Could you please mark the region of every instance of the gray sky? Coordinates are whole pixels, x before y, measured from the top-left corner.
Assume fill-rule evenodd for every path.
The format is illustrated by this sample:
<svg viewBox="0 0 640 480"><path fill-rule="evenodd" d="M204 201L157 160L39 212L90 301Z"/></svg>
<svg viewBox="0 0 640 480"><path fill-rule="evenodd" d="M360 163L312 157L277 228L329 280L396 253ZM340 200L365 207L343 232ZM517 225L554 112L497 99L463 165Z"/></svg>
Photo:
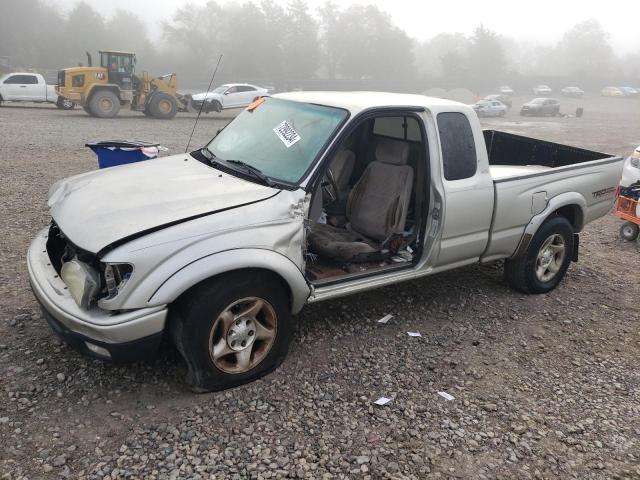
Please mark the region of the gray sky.
<svg viewBox="0 0 640 480"><path fill-rule="evenodd" d="M563 33L577 22L591 18L597 18L611 34L611 41L615 49L623 53L640 50L640 28L639 19L640 5L634 0L535 0L524 2L516 0L437 0L433 1L427 0L342 0L334 3L342 5L359 4L376 4L391 15L395 23L416 39L423 40L442 32L456 32L469 33L480 23L497 32L521 41L534 41L542 43L552 43L560 39ZM151 35L158 34L160 22L169 18L178 7L188 4L205 4L207 0L193 0L189 2L176 0L84 0L106 16L120 8L134 12L147 21ZM48 0L52 3L69 8L78 0ZM325 0L308 0L309 5L315 7L323 4ZM276 0L279 4L286 5L289 0ZM226 3L230 0L219 0L219 3ZM244 0L231 0L239 3Z"/></svg>

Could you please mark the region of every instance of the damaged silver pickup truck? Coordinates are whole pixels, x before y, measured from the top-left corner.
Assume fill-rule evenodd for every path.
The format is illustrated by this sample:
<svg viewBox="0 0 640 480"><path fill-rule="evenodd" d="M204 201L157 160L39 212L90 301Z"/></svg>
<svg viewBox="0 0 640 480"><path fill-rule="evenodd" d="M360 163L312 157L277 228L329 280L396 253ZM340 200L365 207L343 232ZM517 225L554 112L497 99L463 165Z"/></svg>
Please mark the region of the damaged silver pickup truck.
<svg viewBox="0 0 640 480"><path fill-rule="evenodd" d="M186 360L189 384L196 392L223 389L256 379L277 367L287 353L293 317L306 303L330 299L478 262L485 263L504 259L506 283L524 293L545 293L556 287L578 255L578 234L586 224L609 212L624 160L619 157L491 130L483 132L473 109L458 103L415 95L355 92L295 92L257 100L245 110L203 148L189 153L82 174L56 183L48 192L52 223L36 235L28 254L30 282L52 328L82 353L115 361L138 360L156 351L163 336L169 336Z"/></svg>

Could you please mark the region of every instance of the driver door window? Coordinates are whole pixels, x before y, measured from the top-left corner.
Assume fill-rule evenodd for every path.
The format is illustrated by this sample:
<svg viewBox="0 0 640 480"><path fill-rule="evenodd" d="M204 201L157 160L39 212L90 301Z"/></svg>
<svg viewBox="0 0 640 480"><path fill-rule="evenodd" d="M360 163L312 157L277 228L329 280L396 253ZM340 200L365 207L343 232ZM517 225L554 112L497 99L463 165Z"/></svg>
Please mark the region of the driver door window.
<svg viewBox="0 0 640 480"><path fill-rule="evenodd" d="M225 106L228 107L235 106L239 104L238 96L239 97L238 91L238 87L233 86L235 87L230 87L225 93L223 101Z"/></svg>

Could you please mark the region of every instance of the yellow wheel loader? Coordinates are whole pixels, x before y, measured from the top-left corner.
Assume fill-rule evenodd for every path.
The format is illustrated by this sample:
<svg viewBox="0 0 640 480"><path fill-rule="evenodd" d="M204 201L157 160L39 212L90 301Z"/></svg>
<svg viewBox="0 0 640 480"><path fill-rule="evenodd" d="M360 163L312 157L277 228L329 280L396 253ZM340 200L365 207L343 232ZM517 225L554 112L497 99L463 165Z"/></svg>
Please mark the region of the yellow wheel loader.
<svg viewBox="0 0 640 480"><path fill-rule="evenodd" d="M186 111L190 103L188 98L176 93L177 80L175 74L170 74L159 77L150 77L146 71L139 75L135 74L136 57L134 53L114 51L100 51L100 66L93 67L91 56L87 51L88 67L83 66L68 68L58 72L58 85L55 92L61 97L81 105L89 115L104 118L114 118L122 106L129 105L132 110L143 112L147 116L163 119L172 119L178 111Z"/></svg>

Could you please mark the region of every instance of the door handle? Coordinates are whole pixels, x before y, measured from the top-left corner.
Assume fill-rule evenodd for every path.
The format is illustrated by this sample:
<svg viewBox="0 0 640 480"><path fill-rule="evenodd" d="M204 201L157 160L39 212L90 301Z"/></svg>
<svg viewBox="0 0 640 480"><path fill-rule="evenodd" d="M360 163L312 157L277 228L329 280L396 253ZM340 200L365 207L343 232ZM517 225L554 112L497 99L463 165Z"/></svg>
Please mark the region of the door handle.
<svg viewBox="0 0 640 480"><path fill-rule="evenodd" d="M27 86L25 85L20 85L20 88L27 88Z"/></svg>

